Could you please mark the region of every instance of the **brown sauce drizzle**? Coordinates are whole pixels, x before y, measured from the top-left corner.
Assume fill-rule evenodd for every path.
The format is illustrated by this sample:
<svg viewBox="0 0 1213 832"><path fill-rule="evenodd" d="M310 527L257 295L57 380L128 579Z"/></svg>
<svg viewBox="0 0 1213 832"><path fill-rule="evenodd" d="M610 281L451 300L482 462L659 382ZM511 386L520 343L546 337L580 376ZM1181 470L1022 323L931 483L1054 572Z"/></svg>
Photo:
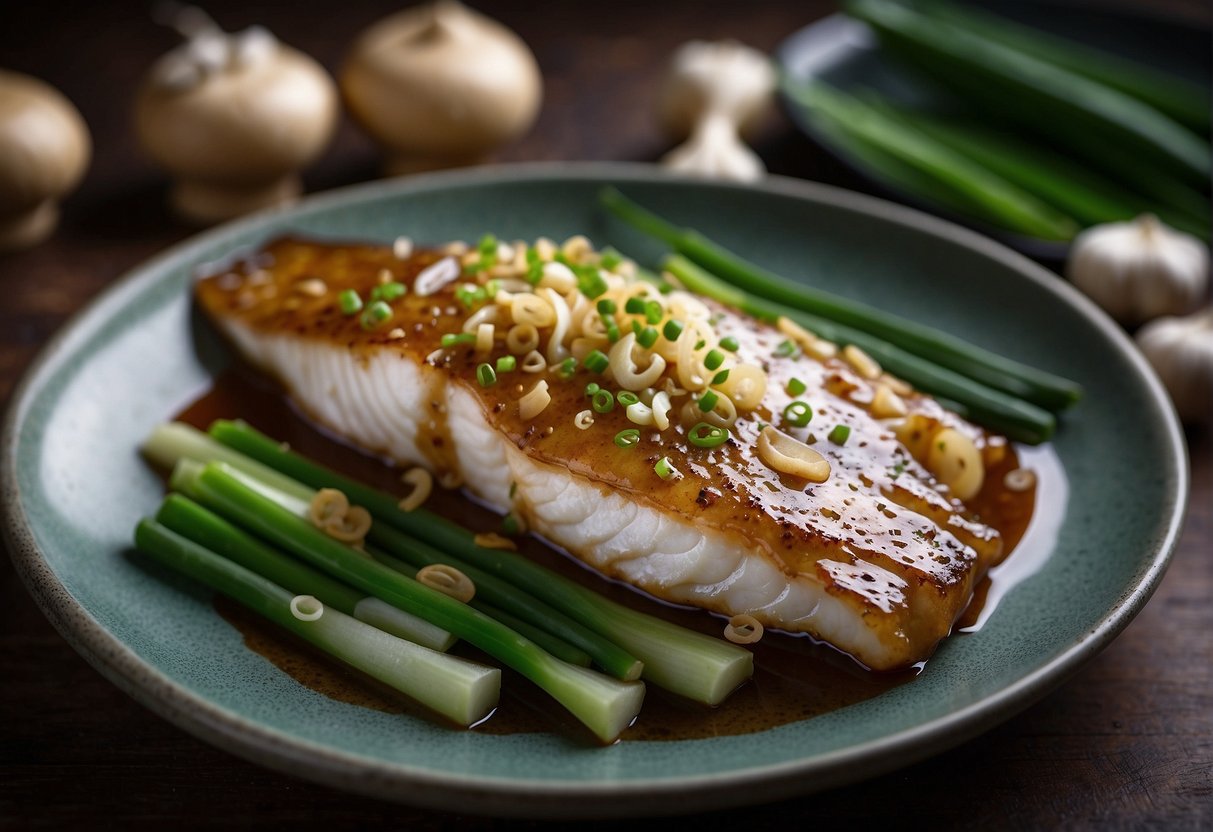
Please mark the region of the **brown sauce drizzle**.
<svg viewBox="0 0 1213 832"><path fill-rule="evenodd" d="M922 665L897 673L868 672L847 656L808 637L771 633L754 646L755 677L718 708L706 708L649 685L643 710L636 723L624 733L622 740L683 740L754 732L817 716L876 696L915 678ZM176 418L204 429L216 418L240 418L279 439L301 453L370 484L391 491L399 491L399 469L344 445L308 423L277 388L241 367L223 374L209 391L185 408ZM216 600L217 611L242 634L246 646L307 687L337 700L390 713L423 714L422 707L345 667L233 602ZM677 608L596 575L566 555L528 536L520 541L520 550L536 561L623 604L718 637L725 621L701 611ZM503 673L502 696L497 712L472 730L490 735L545 731L593 743L587 732L549 698L536 695L529 683L507 670ZM1010 548L1020 539L1032 515L1034 493L1014 494L1001 487L1003 473L1019 464L1009 447L1004 460L989 469L988 486L971 505L984 521L1000 531ZM500 518L457 493L436 489L426 507L477 532L498 531ZM957 627L976 619L986 592L980 587L969 610ZM451 651L477 661L487 658L461 642Z"/></svg>

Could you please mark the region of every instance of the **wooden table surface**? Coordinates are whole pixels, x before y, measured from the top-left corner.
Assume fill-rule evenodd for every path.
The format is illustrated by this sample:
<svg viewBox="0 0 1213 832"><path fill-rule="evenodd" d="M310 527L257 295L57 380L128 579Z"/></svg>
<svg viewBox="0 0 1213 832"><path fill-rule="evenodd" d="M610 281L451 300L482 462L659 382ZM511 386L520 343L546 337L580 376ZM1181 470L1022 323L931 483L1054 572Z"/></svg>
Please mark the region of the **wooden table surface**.
<svg viewBox="0 0 1213 832"><path fill-rule="evenodd" d="M1166 578L1144 611L1114 643L1057 691L986 735L925 762L871 781L798 800L696 817L694 823L768 828L788 824L828 830L840 824L921 821L925 828L1211 828L1213 819L1213 457L1209 431L1188 433L1194 483L1186 530ZM338 792L255 766L187 735L133 702L89 667L47 623L3 557L0 561L0 828L224 826L261 824L476 829L548 825L422 811ZM0 256L0 407L8 401L22 372L50 335L116 277L190 233L164 212L165 179L137 154L130 127L131 94L143 69L174 42L172 34L151 24L146 4L36 3L6 10L0 29L0 66L42 76L68 95L81 109L94 136L95 158L83 186L66 204L63 225L52 240L28 252ZM767 50L796 29L834 9L822 0L748 5L730 2L552 4L539 12L525 2L479 4L520 32L535 49L546 77L545 109L532 134L500 153L497 160L654 159L669 147L652 123L654 85L671 50L686 39L735 37ZM393 7L362 0L271 5L218 0L206 6L229 30L260 22L335 70L355 33ZM862 188L781 119L772 122L758 146L773 171ZM313 191L373 178L377 161L370 143L347 122L306 181ZM1207 4L1178 2L1176 8L1207 15Z"/></svg>

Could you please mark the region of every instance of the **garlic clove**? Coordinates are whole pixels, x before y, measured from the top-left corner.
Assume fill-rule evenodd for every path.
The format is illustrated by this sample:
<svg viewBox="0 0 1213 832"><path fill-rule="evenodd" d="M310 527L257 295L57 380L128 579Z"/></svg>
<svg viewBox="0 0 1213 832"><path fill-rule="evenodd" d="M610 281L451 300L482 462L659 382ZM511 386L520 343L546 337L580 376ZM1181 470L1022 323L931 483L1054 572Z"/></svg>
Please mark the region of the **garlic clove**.
<svg viewBox="0 0 1213 832"><path fill-rule="evenodd" d="M1133 221L1098 225L1083 232L1074 240L1066 272L1071 281L1122 324L1132 326L1163 315L1180 315L1192 311L1205 295L1209 279L1209 254L1207 246L1193 236L1172 229L1148 213Z"/></svg>
<svg viewBox="0 0 1213 832"><path fill-rule="evenodd" d="M1143 354L1154 368L1172 400L1181 419L1190 424L1209 424L1213 419L1213 308L1206 308L1202 312L1186 317L1166 317L1156 320L1145 326L1137 333L1136 340Z"/></svg>
<svg viewBox="0 0 1213 832"><path fill-rule="evenodd" d="M0 251L24 248L37 244L52 233L58 221L58 200L76 186L86 170L91 154L91 136L80 114L70 101L48 84L27 75L0 70Z"/></svg>

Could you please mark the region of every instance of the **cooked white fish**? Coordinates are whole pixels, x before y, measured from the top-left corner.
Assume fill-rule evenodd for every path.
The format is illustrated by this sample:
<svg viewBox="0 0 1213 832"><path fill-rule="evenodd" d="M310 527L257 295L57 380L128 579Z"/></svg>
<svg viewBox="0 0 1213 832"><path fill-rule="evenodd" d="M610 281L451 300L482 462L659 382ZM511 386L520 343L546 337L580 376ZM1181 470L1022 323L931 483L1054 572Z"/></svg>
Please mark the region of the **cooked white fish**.
<svg viewBox="0 0 1213 832"><path fill-rule="evenodd" d="M730 615L748 613L769 627L823 639L874 669L900 668L926 658L964 610L978 581L1004 550L1000 533L976 519L971 506L993 504L1001 477L991 477L968 506L950 496L924 465L931 438L947 427L989 464L1012 457L1010 449L915 393L888 398L895 383L855 357L800 355L778 330L731 311L690 300L666 306L687 316L686 338L709 331L724 344L722 369L734 368L734 386L718 385L740 402L748 392L736 388L744 366L761 369L767 392L731 425L730 440L710 448L690 443L685 423L715 409L679 386L676 333L662 328L665 371L631 413L623 406L595 413L586 384L618 390L617 362L602 374L586 366L588 348L610 340L588 323L599 311L573 288L528 295L552 299L550 322L540 308L532 372L524 372L523 335L502 314L527 318L526 309L493 309L493 292L504 305L532 291L514 280L483 288L488 276L417 289L451 265L439 251L419 251L399 260L390 247L324 244L287 239L197 284L201 307L247 359L278 379L313 420L367 450L407 465L422 465L503 513L514 512L532 530L601 572L665 600ZM812 482L771 467L771 458L757 450L762 429L775 425L829 465L825 482ZM390 319L378 321L342 311L340 293L352 289L366 304L385 282L403 284L404 296L389 298ZM641 339L648 321L619 304L612 319ZM551 401L533 416L522 403L542 379ZM640 431L635 445L616 444L615 435L630 428ZM570 350L584 361L569 373L559 367ZM850 429L843 443L825 439L836 424ZM553 268L550 283L564 289L571 274ZM501 368L494 381L476 375L482 364ZM518 351L516 368L495 362L512 348ZM677 474L663 479L655 470L663 458ZM714 345L691 344L701 362ZM806 425L804 408L784 409L796 399L812 408Z"/></svg>

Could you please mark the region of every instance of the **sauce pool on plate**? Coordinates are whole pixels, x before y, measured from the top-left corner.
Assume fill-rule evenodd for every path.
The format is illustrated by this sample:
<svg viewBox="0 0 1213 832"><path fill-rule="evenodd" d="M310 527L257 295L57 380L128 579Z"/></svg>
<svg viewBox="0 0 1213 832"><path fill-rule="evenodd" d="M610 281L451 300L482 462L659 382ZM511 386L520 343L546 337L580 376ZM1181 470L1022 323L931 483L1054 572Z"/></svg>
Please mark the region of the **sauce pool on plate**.
<svg viewBox="0 0 1213 832"><path fill-rule="evenodd" d="M755 657L755 677L714 710L682 699L650 685L640 717L623 735L622 740L680 740L755 732L817 716L873 697L913 679L924 665L893 673L872 673L835 649L806 638L770 632L752 647ZM223 374L205 394L176 417L202 429L218 418L241 418L289 443L293 449L347 474L388 491L399 491L399 469L349 447L316 429L295 410L283 394L241 367ZM217 611L242 634L245 644L306 687L339 701L379 710L438 719L419 706L336 663L234 603L218 599ZM534 560L621 603L698 631L719 637L725 624L721 618L700 611L674 607L594 574L568 556L530 537L519 540L520 550ZM558 707L507 670L502 699L493 715L472 729L484 733L555 732L592 742L587 733ZM1020 465L1014 450L1009 449L1003 460L988 472L988 486L970 505L983 521L999 531L1011 551L1021 539L1033 516L1038 486L1018 493L1002 486L1004 474ZM499 531L501 518L455 492L437 490L426 506L476 532ZM981 585L956 629L970 630L992 610L981 605L997 599L1012 585L997 570ZM474 659L486 659L462 642L452 652ZM1019 552L1000 568L1006 570L1031 552ZM1028 548L1039 549L1049 541L1034 540Z"/></svg>

